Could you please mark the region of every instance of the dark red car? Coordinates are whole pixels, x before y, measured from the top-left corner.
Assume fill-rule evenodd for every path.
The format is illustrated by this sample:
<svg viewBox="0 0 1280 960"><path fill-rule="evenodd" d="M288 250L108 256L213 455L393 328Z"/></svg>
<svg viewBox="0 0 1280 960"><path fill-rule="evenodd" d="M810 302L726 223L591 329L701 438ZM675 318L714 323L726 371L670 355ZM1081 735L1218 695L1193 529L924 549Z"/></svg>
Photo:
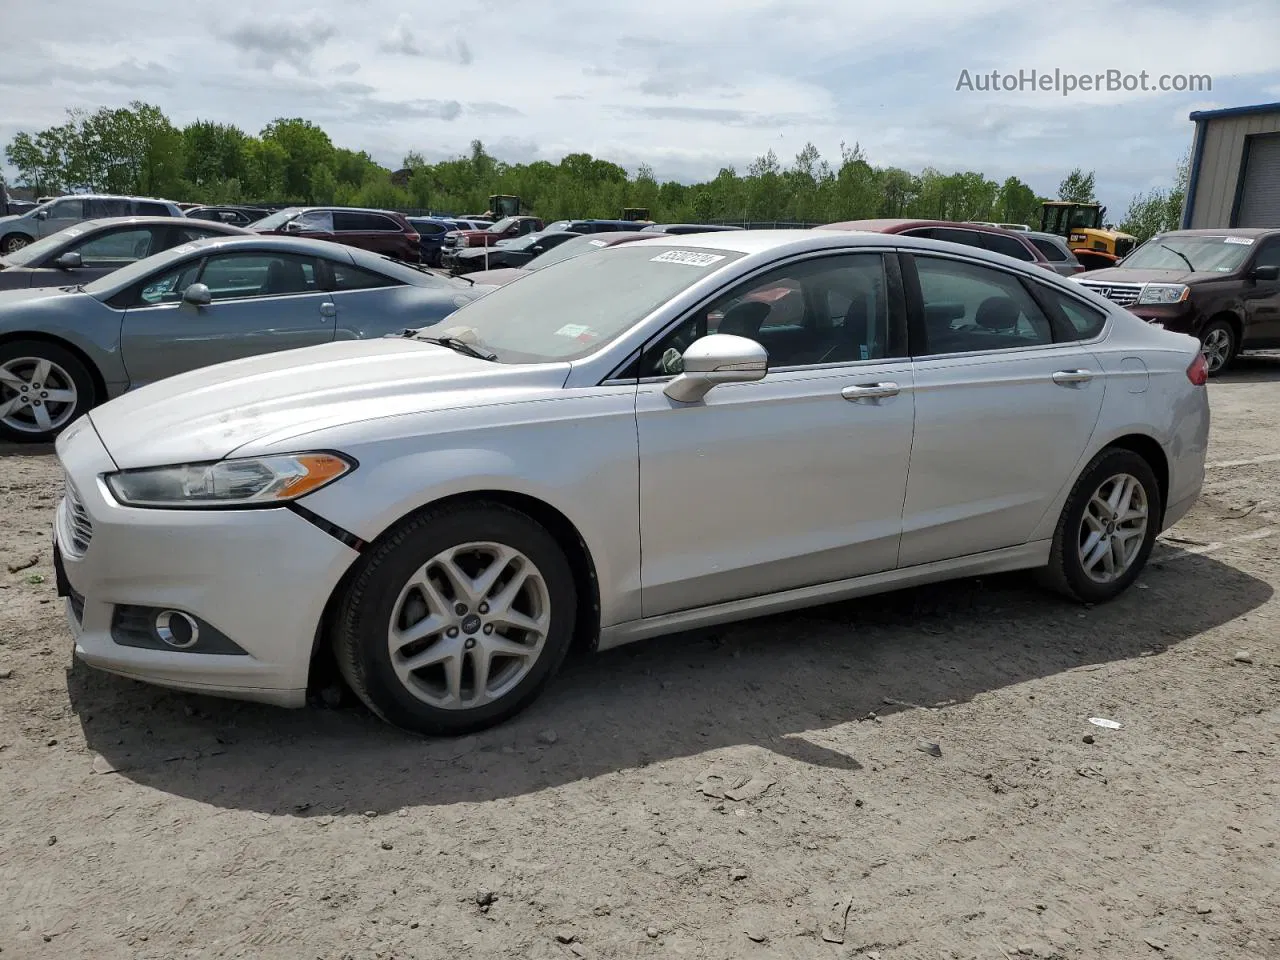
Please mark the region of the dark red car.
<svg viewBox="0 0 1280 960"><path fill-rule="evenodd" d="M450 268L457 265L457 254L463 249L492 246L499 241L523 236L544 230L544 221L538 217L522 215L504 217L485 229L452 231L445 236L441 248L441 260L443 265Z"/></svg>
<svg viewBox="0 0 1280 960"><path fill-rule="evenodd" d="M1025 262L1031 262L1056 273L1053 266L1038 248L1018 232L979 224L915 219L866 219L827 224L819 229L875 232L919 237L967 245L1006 255Z"/></svg>
<svg viewBox="0 0 1280 960"><path fill-rule="evenodd" d="M251 232L306 237L341 243L409 262L420 262L420 235L402 214L384 210L338 207L295 207L279 211L253 223L248 228Z"/></svg>

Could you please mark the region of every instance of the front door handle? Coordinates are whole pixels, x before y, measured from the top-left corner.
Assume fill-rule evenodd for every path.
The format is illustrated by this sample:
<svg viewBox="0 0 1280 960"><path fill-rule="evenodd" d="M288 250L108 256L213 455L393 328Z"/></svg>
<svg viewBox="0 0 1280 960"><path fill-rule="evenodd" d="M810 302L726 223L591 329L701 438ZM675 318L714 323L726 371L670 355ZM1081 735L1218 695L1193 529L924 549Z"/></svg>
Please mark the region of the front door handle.
<svg viewBox="0 0 1280 960"><path fill-rule="evenodd" d="M1087 370L1080 369L1076 370L1069 370L1059 371L1052 374L1053 381L1057 384L1069 387L1086 384L1092 380L1094 376L1094 372Z"/></svg>
<svg viewBox="0 0 1280 960"><path fill-rule="evenodd" d="M899 384L892 382L882 382L884 383L860 384L843 388L841 394L844 399L854 402L866 400L874 400L891 398L897 396L900 391Z"/></svg>
<svg viewBox="0 0 1280 960"><path fill-rule="evenodd" d="M323 319L328 319L336 317L336 306L329 302L320 304L320 313Z"/></svg>

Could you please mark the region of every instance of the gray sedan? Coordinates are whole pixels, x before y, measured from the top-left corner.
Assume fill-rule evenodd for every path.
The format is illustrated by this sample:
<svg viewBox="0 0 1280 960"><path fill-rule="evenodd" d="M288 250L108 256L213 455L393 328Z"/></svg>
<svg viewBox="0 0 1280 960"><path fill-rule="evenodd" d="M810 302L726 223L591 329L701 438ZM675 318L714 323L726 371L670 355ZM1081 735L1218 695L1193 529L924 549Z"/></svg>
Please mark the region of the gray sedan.
<svg viewBox="0 0 1280 960"><path fill-rule="evenodd" d="M86 410L139 386L207 365L332 341L370 338L437 323L465 303L494 288L425 271L360 249L302 238L239 236L189 242L122 268L87 285L0 292L0 439L48 442Z"/></svg>
<svg viewBox="0 0 1280 960"><path fill-rule="evenodd" d="M87 283L132 263L179 245L210 237L252 234L241 228L216 222L189 222L173 217L118 217L84 221L22 247L0 258L0 291Z"/></svg>

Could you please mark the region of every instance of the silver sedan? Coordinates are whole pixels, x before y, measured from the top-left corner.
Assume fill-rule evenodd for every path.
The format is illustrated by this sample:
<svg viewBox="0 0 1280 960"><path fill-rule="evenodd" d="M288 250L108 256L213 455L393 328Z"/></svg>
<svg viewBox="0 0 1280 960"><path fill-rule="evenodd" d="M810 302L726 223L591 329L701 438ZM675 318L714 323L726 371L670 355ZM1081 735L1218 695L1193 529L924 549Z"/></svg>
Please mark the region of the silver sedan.
<svg viewBox="0 0 1280 960"><path fill-rule="evenodd" d="M600 647L947 578L1035 568L1051 587L1083 603L1112 600L1139 576L1159 532L1181 519L1201 491L1209 427L1205 361L1195 338L1162 330L1051 272L985 250L902 236L813 230L733 232L635 241L562 261L487 294L420 336L332 344L195 371L123 396L91 412L58 440L67 493L57 515L55 564L79 658L100 668L169 686L301 706L319 643L328 645L352 689L382 718L417 731L452 734L496 724L529 704L555 673L575 637Z"/></svg>
<svg viewBox="0 0 1280 960"><path fill-rule="evenodd" d="M135 262L87 284L0 293L0 439L47 442L92 406L142 385L200 367L244 357L341 340L362 339L432 325L491 288L425 271L369 252L316 240L250 235L197 240ZM181 229L219 229L217 225L175 221Z"/></svg>
<svg viewBox="0 0 1280 960"><path fill-rule="evenodd" d="M247 230L221 223L190 221L175 217L117 217L84 221L21 247L0 258L0 290L15 290L89 283L130 264L176 246L209 237L250 235Z"/></svg>

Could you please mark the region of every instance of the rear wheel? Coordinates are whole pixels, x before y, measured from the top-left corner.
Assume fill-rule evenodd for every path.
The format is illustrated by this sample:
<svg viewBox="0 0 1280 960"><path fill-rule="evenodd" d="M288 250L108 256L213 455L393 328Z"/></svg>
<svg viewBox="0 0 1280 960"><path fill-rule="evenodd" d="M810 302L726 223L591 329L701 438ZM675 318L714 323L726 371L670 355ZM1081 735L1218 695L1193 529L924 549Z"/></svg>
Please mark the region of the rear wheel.
<svg viewBox="0 0 1280 960"><path fill-rule="evenodd" d="M576 593L571 568L553 536L526 515L496 503L434 509L405 522L369 552L345 597L334 638L336 659L349 685L371 710L395 726L430 735L456 735L496 725L521 711L538 696L564 660L574 632Z"/></svg>
<svg viewBox="0 0 1280 960"><path fill-rule="evenodd" d="M1234 360L1238 352L1239 342L1233 324L1220 320L1211 323L1204 328L1200 335L1202 353L1205 359L1209 376L1215 376L1226 370Z"/></svg>
<svg viewBox="0 0 1280 960"><path fill-rule="evenodd" d="M56 344L42 341L17 341L0 345L0 437L12 441L51 442L63 429L94 405L95 393L93 378L83 362L68 350Z"/></svg>
<svg viewBox="0 0 1280 960"><path fill-rule="evenodd" d="M1113 599L1131 585L1146 564L1158 532L1163 505L1156 477L1147 461L1132 451L1113 448L1102 451L1083 472L1068 497L1055 532L1049 565L1043 573L1048 586L1081 602L1098 603Z"/></svg>

